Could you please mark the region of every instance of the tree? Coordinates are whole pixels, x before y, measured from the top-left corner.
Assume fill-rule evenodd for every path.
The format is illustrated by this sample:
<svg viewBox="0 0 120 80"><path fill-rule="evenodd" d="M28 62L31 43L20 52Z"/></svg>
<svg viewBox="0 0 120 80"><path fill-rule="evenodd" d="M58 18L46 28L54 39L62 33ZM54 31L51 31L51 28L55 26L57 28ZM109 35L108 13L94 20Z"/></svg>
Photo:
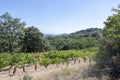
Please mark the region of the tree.
<svg viewBox="0 0 120 80"><path fill-rule="evenodd" d="M22 51L27 52L36 52L50 50L51 48L50 43L49 45L49 41L48 43L43 37L43 35L39 30L39 29L34 27L34 26L30 27L24 29L25 35L23 39L22 38L22 42L23 48L22 46Z"/></svg>
<svg viewBox="0 0 120 80"><path fill-rule="evenodd" d="M105 23L105 27L103 33L103 35L106 40L107 44L106 45L108 49L111 53L111 56L115 56L120 55L120 8L116 9L114 9L112 10L116 12L117 10L117 13L112 16L110 16L108 17L106 22Z"/></svg>
<svg viewBox="0 0 120 80"><path fill-rule="evenodd" d="M102 72L108 73L111 79L109 80L119 80L120 76L120 8L117 9L113 9L114 12L115 10L116 14L113 15L108 17L106 21L105 22L105 27L103 31L103 39L102 39L99 53L97 55L97 62L100 68L100 69L104 69L105 71Z"/></svg>
<svg viewBox="0 0 120 80"><path fill-rule="evenodd" d="M20 38L23 37L24 34L23 29L24 25L25 27L25 23L20 21L20 19L18 18L14 18L8 13L6 13L1 16L0 17L0 48L1 48L0 52L3 51L1 52L8 51L11 53L14 51L15 51L16 47L17 47L19 42L20 42Z"/></svg>

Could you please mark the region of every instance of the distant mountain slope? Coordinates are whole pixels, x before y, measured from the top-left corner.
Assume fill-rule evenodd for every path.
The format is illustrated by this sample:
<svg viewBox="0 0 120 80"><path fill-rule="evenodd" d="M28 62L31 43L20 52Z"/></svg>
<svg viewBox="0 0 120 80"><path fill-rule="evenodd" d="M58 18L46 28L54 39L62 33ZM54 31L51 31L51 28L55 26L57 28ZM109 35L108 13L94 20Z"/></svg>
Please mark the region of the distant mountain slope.
<svg viewBox="0 0 120 80"><path fill-rule="evenodd" d="M55 35L58 36L68 36L70 34L64 33L62 34Z"/></svg>
<svg viewBox="0 0 120 80"><path fill-rule="evenodd" d="M89 29L77 31L73 33L70 34L69 37L77 38L84 37L93 37L100 38L102 35L102 29L98 28L89 28Z"/></svg>
<svg viewBox="0 0 120 80"><path fill-rule="evenodd" d="M63 37L61 36L66 37L71 37L75 38L86 37L100 37L102 33L102 29L98 28L91 28L84 30L80 30L69 34L65 33L61 34L44 34L44 37L55 37L60 36Z"/></svg>
<svg viewBox="0 0 120 80"><path fill-rule="evenodd" d="M102 29L98 28L88 28L88 29L77 31L74 33L71 34L84 34L94 32L102 31Z"/></svg>
<svg viewBox="0 0 120 80"><path fill-rule="evenodd" d="M70 34L64 33L62 34L44 34L44 37L49 37L60 36L68 36Z"/></svg>
<svg viewBox="0 0 120 80"><path fill-rule="evenodd" d="M53 34L44 34L44 37L47 37L52 36L50 37L55 36L57 35Z"/></svg>

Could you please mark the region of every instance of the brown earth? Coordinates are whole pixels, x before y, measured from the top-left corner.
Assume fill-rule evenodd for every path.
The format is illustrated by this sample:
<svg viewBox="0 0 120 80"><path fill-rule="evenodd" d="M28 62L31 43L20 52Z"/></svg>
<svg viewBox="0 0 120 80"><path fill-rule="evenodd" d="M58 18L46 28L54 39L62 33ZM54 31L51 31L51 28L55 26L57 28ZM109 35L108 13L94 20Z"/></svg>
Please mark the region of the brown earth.
<svg viewBox="0 0 120 80"><path fill-rule="evenodd" d="M61 64L58 65L58 67L54 64L49 65L47 69L43 66L36 65L38 66L38 69L36 70L34 69L34 65L29 67L25 67L26 72L23 72L22 68L17 68L17 70L15 74L10 76L9 73L9 71L4 71L0 72L0 80L22 80L25 75L28 75L36 79L37 78L43 78L48 76L56 72L61 71L61 69L68 67L69 68L74 68L75 69L76 68L88 66L90 64L89 61L86 61L85 64L83 60L82 59L80 63L77 61L74 65L74 61L71 61L67 67L66 63L65 65ZM10 71L10 73L11 75L13 71L13 67Z"/></svg>

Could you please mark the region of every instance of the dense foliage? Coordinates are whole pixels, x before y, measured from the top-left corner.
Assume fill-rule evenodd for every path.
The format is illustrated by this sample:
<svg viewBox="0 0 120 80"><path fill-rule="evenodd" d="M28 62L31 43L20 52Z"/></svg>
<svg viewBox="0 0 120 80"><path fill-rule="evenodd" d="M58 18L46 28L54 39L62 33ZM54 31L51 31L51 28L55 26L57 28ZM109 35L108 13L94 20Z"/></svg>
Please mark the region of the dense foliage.
<svg viewBox="0 0 120 80"><path fill-rule="evenodd" d="M104 69L102 70L101 71L110 75L108 76L112 79L109 80L119 80L120 76L120 9L115 9L113 10L117 13L113 15L108 17L106 21L105 22L105 27L103 31L103 39L101 41L100 50L98 54L97 55L97 62L99 66L100 69Z"/></svg>
<svg viewBox="0 0 120 80"><path fill-rule="evenodd" d="M61 50L77 49L84 49L85 48L98 46L99 39L101 38L102 34L102 30L97 28L91 28L89 29L78 31L77 32L66 35L51 36L48 36L47 38L50 42L50 43L53 47L54 49Z"/></svg>
<svg viewBox="0 0 120 80"><path fill-rule="evenodd" d="M14 18L8 13L6 13L1 16L0 17L0 53L9 52L9 53L20 52L40 52L50 50L52 48L48 41L44 38L42 32L40 32L38 28L34 27L35 26L25 28L24 25L25 27L25 23L20 21L20 19L18 18Z"/></svg>
<svg viewBox="0 0 120 80"><path fill-rule="evenodd" d="M9 51L10 53L14 51L18 48L18 45L21 40L19 39L22 38L24 35L23 29L25 24L25 23L20 21L20 19L16 18L12 18L14 17L10 16L10 14L6 13L1 16L0 17L0 52Z"/></svg>
<svg viewBox="0 0 120 80"><path fill-rule="evenodd" d="M51 49L51 47L49 43L50 42L48 42L43 38L43 34L38 30L39 29L34 27L34 26L30 27L24 29L25 34L24 38L23 38L21 43L23 46L22 47L22 51L27 52L39 52L46 51Z"/></svg>

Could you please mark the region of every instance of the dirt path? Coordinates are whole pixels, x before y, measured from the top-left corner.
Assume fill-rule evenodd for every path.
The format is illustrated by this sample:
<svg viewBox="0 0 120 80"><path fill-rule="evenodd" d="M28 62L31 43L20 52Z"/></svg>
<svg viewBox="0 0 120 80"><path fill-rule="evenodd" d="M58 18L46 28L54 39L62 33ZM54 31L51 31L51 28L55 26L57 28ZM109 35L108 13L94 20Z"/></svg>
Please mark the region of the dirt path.
<svg viewBox="0 0 120 80"><path fill-rule="evenodd" d="M59 71L63 68L67 67L72 68L76 68L83 67L89 65L89 61L88 60L85 64L83 60L79 63L77 62L75 65L73 61L70 62L69 66L68 66L65 64L66 65L60 64L57 69L56 65L49 65L47 69L43 66L38 66L38 68L35 72L34 67L35 66L26 67L26 72L23 72L22 69L17 69L17 71L15 75L11 76L9 76L9 71L0 72L0 80L20 80L21 79L22 80L24 75L28 75L34 77L32 78L37 78L44 77L55 72ZM10 72L13 72L13 69L11 69Z"/></svg>

